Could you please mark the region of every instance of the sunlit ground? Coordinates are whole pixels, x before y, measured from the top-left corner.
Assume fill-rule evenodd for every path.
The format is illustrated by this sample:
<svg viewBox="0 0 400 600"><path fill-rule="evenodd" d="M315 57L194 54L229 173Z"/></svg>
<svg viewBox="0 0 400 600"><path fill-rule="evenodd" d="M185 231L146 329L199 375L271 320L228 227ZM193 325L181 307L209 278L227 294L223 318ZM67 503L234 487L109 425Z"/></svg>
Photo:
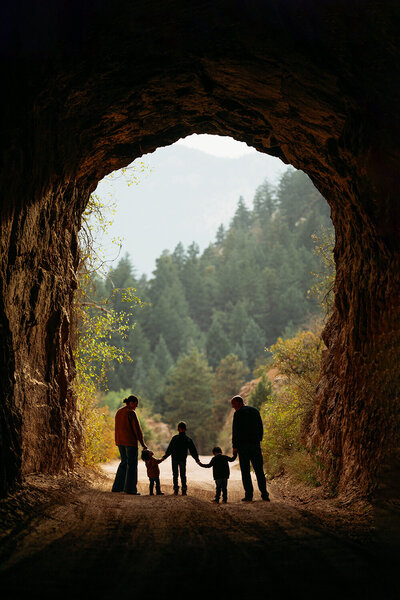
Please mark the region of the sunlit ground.
<svg viewBox="0 0 400 600"><path fill-rule="evenodd" d="M201 467L190 457L188 457L187 464L187 475L189 485L190 481L203 482L206 484L210 483L214 485L212 474L212 468L205 468ZM160 483L170 484L172 480L172 476L171 459L169 458L160 464ZM241 481L241 476L238 459L230 465L230 480L235 481ZM138 464L138 484L148 482L145 463L139 459ZM102 469L109 475L114 475L120 462L116 460L101 465ZM212 456L200 456L200 461L206 464L210 462Z"/></svg>

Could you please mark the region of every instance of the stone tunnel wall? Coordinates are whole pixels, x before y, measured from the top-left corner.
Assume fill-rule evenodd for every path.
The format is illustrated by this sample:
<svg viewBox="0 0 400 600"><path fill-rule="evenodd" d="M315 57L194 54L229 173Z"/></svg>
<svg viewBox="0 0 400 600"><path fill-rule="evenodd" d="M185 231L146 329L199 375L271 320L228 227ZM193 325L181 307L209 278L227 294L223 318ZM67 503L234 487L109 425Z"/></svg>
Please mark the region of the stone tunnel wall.
<svg viewBox="0 0 400 600"><path fill-rule="evenodd" d="M399 384L399 262L398 89L387 90L400 65L396 25L400 22L398 5L376 1L256 0L252 2L210 1L131 2L123 0L114 5L103 2L51 2L52 10L44 3L21 16L10 2L7 34L2 40L2 63L9 94L1 98L3 128L0 260L1 398L2 493L7 492L22 475L34 471L58 472L74 466L82 435L71 385L75 373L71 349L71 310L78 257L77 238L80 216L90 193L104 175L159 147L194 132L230 135L306 171L330 204L337 237L335 253L337 265L336 307L323 335L327 347L308 444L317 450L326 481L341 491L371 492L394 444Z"/></svg>
<svg viewBox="0 0 400 600"><path fill-rule="evenodd" d="M13 479L32 472L46 472L55 473L72 468L81 442L81 433L76 401L72 388L74 365L71 347L71 309L76 282L75 272L78 258L77 236L79 213L74 206L74 189L67 186L56 186L55 190L48 191L41 199L2 214L1 238L4 250L2 268L2 298L1 315L3 319L2 333L6 341L2 381L7 384L2 390L5 418L2 422L2 462L5 483L12 487Z"/></svg>

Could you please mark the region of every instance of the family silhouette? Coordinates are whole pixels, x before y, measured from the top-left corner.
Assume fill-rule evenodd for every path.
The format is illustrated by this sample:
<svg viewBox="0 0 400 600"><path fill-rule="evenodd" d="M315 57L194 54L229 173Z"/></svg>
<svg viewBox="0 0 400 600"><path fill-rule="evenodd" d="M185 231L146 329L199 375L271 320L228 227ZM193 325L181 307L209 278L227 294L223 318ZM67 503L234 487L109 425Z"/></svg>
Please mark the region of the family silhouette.
<svg viewBox="0 0 400 600"><path fill-rule="evenodd" d="M124 406L119 409L115 416L115 442L120 452L120 463L117 470L111 492L123 492L127 494L140 495L137 490L138 472L138 446L142 446L141 458L145 462L149 483L149 494L154 496L154 487L157 495L165 495L161 490L159 464L171 456L173 488L174 495L178 495L181 488L181 495L187 495L187 479L186 468L187 458L189 453L200 467L211 468L216 488L213 503L219 503L222 494L222 502L226 503L228 498L228 481L230 474L229 463L235 461L238 456L245 496L241 501L250 503L253 499L254 489L251 476L251 466L253 467L262 501L270 501L263 469L263 458L261 448L261 443L263 436L263 424L259 411L255 408L246 405L242 397L238 395L231 398L231 405L234 410L232 429L232 456L226 456L218 445L212 449L213 458L206 464L201 462L194 442L187 434L187 425L183 420L177 424L178 433L172 437L162 458L156 458L153 451L149 449L145 443L140 424L135 412L140 400L132 394L123 400Z"/></svg>

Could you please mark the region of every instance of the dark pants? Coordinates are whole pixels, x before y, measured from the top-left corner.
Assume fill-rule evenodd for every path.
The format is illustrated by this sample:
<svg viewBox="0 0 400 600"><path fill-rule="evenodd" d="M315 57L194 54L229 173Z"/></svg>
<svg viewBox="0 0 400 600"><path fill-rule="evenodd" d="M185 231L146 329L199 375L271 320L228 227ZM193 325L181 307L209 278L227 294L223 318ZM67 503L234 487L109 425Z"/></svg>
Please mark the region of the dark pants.
<svg viewBox="0 0 400 600"><path fill-rule="evenodd" d="M173 458L172 459L173 485L175 493L179 490L179 483L178 479L180 474L182 488L182 492L185 493L187 490L186 467L186 459L182 460L177 460Z"/></svg>
<svg viewBox="0 0 400 600"><path fill-rule="evenodd" d="M222 492L222 497L225 502L227 499L227 489L228 479L224 478L218 478L220 479L215 479L216 488L216 492L215 499L219 501L220 497L220 496Z"/></svg>
<svg viewBox="0 0 400 600"><path fill-rule="evenodd" d="M268 498L268 493L266 487L266 480L263 468L263 459L261 449L259 444L249 444L242 444L238 447L239 461L242 476L242 480L246 499L253 499L253 487L250 470L250 464L252 464L256 476L259 489L263 498Z"/></svg>
<svg viewBox="0 0 400 600"><path fill-rule="evenodd" d="M149 478L149 490L151 495L153 495L154 485L155 484L156 489L156 493L160 493L161 491L160 485L160 481L159 477L155 477L157 478Z"/></svg>
<svg viewBox="0 0 400 600"><path fill-rule="evenodd" d="M138 448L130 446L118 446L121 459L120 465L118 467L114 482L112 489L112 492L120 492L124 491L127 493L137 493L137 480L138 458Z"/></svg>

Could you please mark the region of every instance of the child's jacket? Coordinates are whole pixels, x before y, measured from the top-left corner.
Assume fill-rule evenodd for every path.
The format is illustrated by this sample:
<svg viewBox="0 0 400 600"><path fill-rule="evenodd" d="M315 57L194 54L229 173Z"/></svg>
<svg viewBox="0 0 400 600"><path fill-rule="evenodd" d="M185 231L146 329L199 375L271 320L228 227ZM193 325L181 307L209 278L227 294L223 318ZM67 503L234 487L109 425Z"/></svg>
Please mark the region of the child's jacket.
<svg viewBox="0 0 400 600"><path fill-rule="evenodd" d="M208 468L213 467L213 477L216 481L216 479L227 479L230 477L230 473L229 462L233 462L236 458L236 455L229 457L225 455L221 454L217 454L211 459L210 463L206 464L202 464L202 466Z"/></svg>
<svg viewBox="0 0 400 600"><path fill-rule="evenodd" d="M159 464L161 461L161 459L157 459L152 456L147 460L145 461L147 472L148 477L152 479L159 477L160 473Z"/></svg>
<svg viewBox="0 0 400 600"><path fill-rule="evenodd" d="M199 460L199 456L196 448L191 438L187 436L185 432L179 432L179 434L173 436L165 453L165 458L171 455L173 460L180 461L184 461L187 459L188 451L197 462Z"/></svg>

